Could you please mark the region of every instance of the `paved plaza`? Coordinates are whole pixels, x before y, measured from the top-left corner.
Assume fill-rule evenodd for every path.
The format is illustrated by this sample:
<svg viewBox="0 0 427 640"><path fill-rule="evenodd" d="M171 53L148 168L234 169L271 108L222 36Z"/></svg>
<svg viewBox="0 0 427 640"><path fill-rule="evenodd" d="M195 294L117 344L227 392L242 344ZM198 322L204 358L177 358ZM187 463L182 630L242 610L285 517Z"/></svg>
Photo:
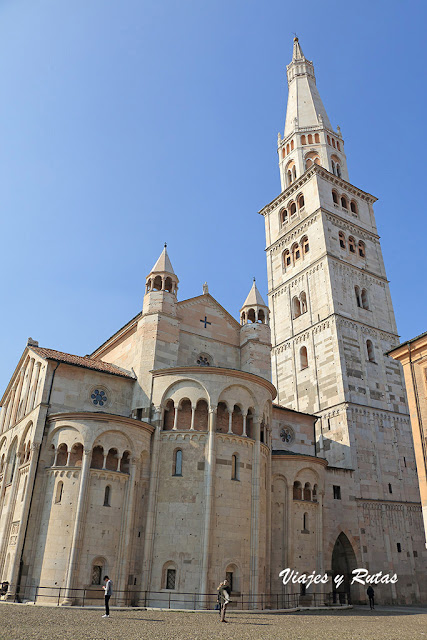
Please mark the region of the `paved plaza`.
<svg viewBox="0 0 427 640"><path fill-rule="evenodd" d="M101 619L102 610L15 605L0 603L1 624L0 629L0 639L15 640L215 640L219 638L237 638L241 640L391 640L427 640L427 609L420 609L381 607L373 613L362 607L344 611L325 611L289 613L230 613L227 624L221 624L216 613L206 613L128 610L111 611L111 619Z"/></svg>

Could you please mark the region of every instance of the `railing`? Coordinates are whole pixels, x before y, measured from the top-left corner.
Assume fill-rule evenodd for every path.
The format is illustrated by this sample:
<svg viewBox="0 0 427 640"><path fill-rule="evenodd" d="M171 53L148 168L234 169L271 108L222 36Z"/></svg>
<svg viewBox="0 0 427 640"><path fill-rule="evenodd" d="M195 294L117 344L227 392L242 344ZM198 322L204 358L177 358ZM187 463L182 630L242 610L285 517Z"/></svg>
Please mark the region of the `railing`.
<svg viewBox="0 0 427 640"><path fill-rule="evenodd" d="M165 590L157 592L153 591L137 591L128 589L124 591L114 591L110 601L110 606L133 607L147 607L171 609L212 610L217 603L217 593L203 594L192 592L179 592ZM330 593L285 594L281 593L250 595L252 594L232 594L228 610L271 610L290 609L301 607L345 606L351 602L347 593ZM41 604L45 603L60 605L66 604L84 607L89 606L97 606L102 607L104 603L104 593L102 589L94 587L69 589L64 587L46 587L38 585L21 587L18 592L10 585L5 598L14 602L30 602Z"/></svg>

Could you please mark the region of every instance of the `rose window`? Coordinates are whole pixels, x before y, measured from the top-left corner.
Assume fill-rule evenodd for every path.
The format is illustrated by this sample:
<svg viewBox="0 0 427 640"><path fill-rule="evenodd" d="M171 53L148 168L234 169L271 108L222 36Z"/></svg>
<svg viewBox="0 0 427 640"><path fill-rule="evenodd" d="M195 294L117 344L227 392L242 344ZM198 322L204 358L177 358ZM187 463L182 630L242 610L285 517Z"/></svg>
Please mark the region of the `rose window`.
<svg viewBox="0 0 427 640"><path fill-rule="evenodd" d="M95 389L93 393L91 394L91 398L94 405L104 406L107 402L107 398L106 394L104 390Z"/></svg>
<svg viewBox="0 0 427 640"><path fill-rule="evenodd" d="M294 439L294 434L293 430L289 427L284 427L280 432L280 437L282 441L288 444L292 443Z"/></svg>

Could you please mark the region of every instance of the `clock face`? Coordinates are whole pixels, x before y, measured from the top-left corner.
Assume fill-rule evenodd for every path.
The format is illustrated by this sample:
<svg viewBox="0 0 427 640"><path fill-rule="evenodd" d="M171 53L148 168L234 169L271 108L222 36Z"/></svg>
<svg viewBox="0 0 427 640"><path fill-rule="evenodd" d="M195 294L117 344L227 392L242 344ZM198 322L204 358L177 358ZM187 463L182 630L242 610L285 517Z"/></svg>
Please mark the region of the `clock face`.
<svg viewBox="0 0 427 640"><path fill-rule="evenodd" d="M288 444L292 443L294 439L294 433L292 428L290 427L283 427L280 432L280 437L282 441Z"/></svg>

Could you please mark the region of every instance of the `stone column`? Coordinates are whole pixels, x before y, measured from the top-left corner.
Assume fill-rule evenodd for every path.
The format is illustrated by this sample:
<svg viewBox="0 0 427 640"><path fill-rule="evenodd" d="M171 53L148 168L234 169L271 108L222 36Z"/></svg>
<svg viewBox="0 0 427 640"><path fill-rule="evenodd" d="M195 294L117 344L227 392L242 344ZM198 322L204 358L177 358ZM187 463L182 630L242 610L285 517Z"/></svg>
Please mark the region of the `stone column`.
<svg viewBox="0 0 427 640"><path fill-rule="evenodd" d="M197 407L193 406L192 407L191 423L190 430L194 430L195 429L194 425L195 421L195 414L196 408Z"/></svg>
<svg viewBox="0 0 427 640"><path fill-rule="evenodd" d="M28 413L34 408L35 398L40 372L41 362L36 362L33 371L33 378L30 389L30 393L28 398L27 413Z"/></svg>
<svg viewBox="0 0 427 640"><path fill-rule="evenodd" d="M74 526L70 550L71 551L66 582L66 590L64 599L61 604L65 605L72 604L73 595L71 590L73 586L75 575L77 572L80 555L81 535L84 528L84 515L88 482L90 475L91 449L84 449L80 480L79 492L78 496Z"/></svg>
<svg viewBox="0 0 427 640"><path fill-rule="evenodd" d="M260 468L260 427L261 419L257 416L253 416L253 434L255 442L253 448L252 485L251 516L250 560L250 595L251 599L250 608L257 608L259 587L259 564L258 560L259 542L259 512Z"/></svg>
<svg viewBox="0 0 427 640"><path fill-rule="evenodd" d="M142 591L149 591L151 584L151 574L153 554L155 531L157 504L159 477L160 454L161 438L161 428L157 427L154 433L150 464L150 474L149 487L148 504L145 529L144 552L142 579L141 587Z"/></svg>
<svg viewBox="0 0 427 640"><path fill-rule="evenodd" d="M272 463L271 456L271 449L269 452L266 463L267 464L266 481L266 528L265 532L266 544L266 578L267 582L265 586L267 595L270 594L271 588L271 551L272 529L272 500L271 487L272 483L271 476L271 467ZM270 428L266 430L269 435Z"/></svg>
<svg viewBox="0 0 427 640"><path fill-rule="evenodd" d="M20 475L19 468L19 453L17 450L16 454L17 458L16 460L14 473L9 493L9 498L4 514L3 511L5 489L6 491L5 483L5 479L9 472L10 460L8 463L3 476L2 486L4 493L1 497L2 499L2 518L4 519L3 538L0 544L0 576L3 576L4 563L9 540L10 528L16 503L17 490L18 488ZM2 578L6 580L7 576Z"/></svg>
<svg viewBox="0 0 427 640"><path fill-rule="evenodd" d="M200 590L201 598L201 604L207 607L207 598L206 594L208 589L209 561L209 556L212 522L212 516L214 505L215 486L214 482L215 466L215 442L216 418L217 406L211 406L209 410L209 428L206 455L205 458L206 462L205 471L205 497L204 501L205 507L203 529L203 543Z"/></svg>
<svg viewBox="0 0 427 640"><path fill-rule="evenodd" d="M136 458L132 458L130 466L130 472L127 485L126 498L126 505L123 514L122 525L118 549L118 561L117 572L118 578L117 582L119 594L116 601L118 606L126 606L126 598L127 576L129 572L130 558L132 548L131 533L134 533L133 526L133 522L135 510L135 493L136 477L139 466Z"/></svg>
<svg viewBox="0 0 427 640"><path fill-rule="evenodd" d="M247 413L243 414L243 431L242 435L245 437L247 437L246 427Z"/></svg>
<svg viewBox="0 0 427 640"><path fill-rule="evenodd" d="M324 573L323 546L323 493L318 490L317 501L318 501L316 519L315 523L316 529L316 573L323 575ZM319 585L313 585L317 591L321 592L325 587L321 584Z"/></svg>
<svg viewBox="0 0 427 640"><path fill-rule="evenodd" d="M34 358L31 358L28 363L25 372L23 385L21 394L21 398L20 402L18 406L18 415L17 413L18 420L22 418L25 414L26 405L27 401L30 382L31 381L32 371L34 364Z"/></svg>
<svg viewBox="0 0 427 640"><path fill-rule="evenodd" d="M176 408L174 405L174 419L173 430L177 430L178 413L179 409L177 404Z"/></svg>
<svg viewBox="0 0 427 640"><path fill-rule="evenodd" d="M23 384L24 376L24 371L21 369L19 376L19 380L17 384L16 391L14 399L13 408L11 418L10 426L14 425L17 419L18 408Z"/></svg>
<svg viewBox="0 0 427 640"><path fill-rule="evenodd" d="M233 433L232 428L232 418L233 412L231 411L229 411L229 423L228 432L229 434Z"/></svg>
<svg viewBox="0 0 427 640"><path fill-rule="evenodd" d="M21 555L24 542L24 537L28 519L30 514L29 512L33 485L35 481L36 470L39 458L38 454L41 444L33 442L31 446L31 460L27 476L27 481L26 490L22 506L21 518L19 528L15 549L15 553L11 560L10 568L11 566L10 581L11 587L8 599L14 599L16 591L15 590L19 572ZM16 473L19 475L17 469Z"/></svg>
<svg viewBox="0 0 427 640"><path fill-rule="evenodd" d="M33 376L35 359L31 357L29 365L28 378L27 383L25 388L25 392L22 409L22 415L25 416L28 412L27 408L29 403L28 403Z"/></svg>

